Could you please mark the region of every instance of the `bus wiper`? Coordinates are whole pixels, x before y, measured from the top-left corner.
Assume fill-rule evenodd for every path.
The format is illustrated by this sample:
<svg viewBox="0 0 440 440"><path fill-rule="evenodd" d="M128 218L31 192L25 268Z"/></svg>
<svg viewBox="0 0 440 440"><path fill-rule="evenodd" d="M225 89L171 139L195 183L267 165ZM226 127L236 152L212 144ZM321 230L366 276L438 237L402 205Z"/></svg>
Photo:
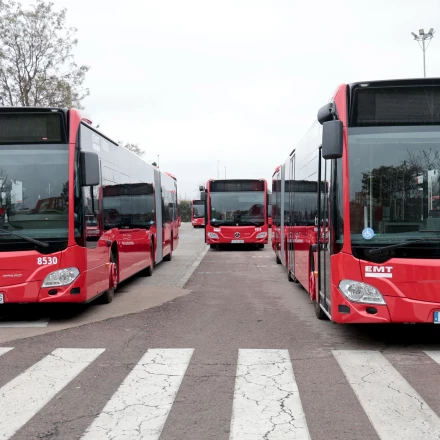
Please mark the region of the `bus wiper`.
<svg viewBox="0 0 440 440"><path fill-rule="evenodd" d="M405 247L405 246L423 242L428 243L431 241L435 241L439 239L430 239L422 238L424 239L420 239L409 241L407 241L388 246L371 249L368 251L368 255L372 256L375 255L381 255L386 254L388 250L396 249L401 247Z"/></svg>
<svg viewBox="0 0 440 440"><path fill-rule="evenodd" d="M263 223L259 222L246 221L242 221L240 222L239 220L238 224L243 226L246 225L250 225L254 226L259 227L263 225Z"/></svg>
<svg viewBox="0 0 440 440"><path fill-rule="evenodd" d="M29 242L45 248L49 247L49 245L48 243L33 239L29 237L23 236L14 232L10 232L10 231L4 229L0 229L0 235L3 234L9 235L11 236L15 236Z"/></svg>

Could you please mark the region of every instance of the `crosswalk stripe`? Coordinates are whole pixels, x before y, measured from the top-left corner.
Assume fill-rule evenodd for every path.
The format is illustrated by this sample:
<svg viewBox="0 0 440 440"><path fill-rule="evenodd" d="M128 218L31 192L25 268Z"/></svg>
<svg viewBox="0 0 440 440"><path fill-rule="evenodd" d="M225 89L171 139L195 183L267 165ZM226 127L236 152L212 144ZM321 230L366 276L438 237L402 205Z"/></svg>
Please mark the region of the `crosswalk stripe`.
<svg viewBox="0 0 440 440"><path fill-rule="evenodd" d="M426 354L437 363L440 364L440 351L424 351L425 355Z"/></svg>
<svg viewBox="0 0 440 440"><path fill-rule="evenodd" d="M0 347L0 356L4 354L13 349L13 347Z"/></svg>
<svg viewBox="0 0 440 440"><path fill-rule="evenodd" d="M91 440L146 439L151 440L159 438L193 353L194 349L150 349L128 375L121 385L106 405L101 413L92 423L83 436L81 440Z"/></svg>
<svg viewBox="0 0 440 440"><path fill-rule="evenodd" d="M279 350L239 349L231 425L230 440L261 439L311 439L307 426L288 350Z"/></svg>
<svg viewBox="0 0 440 440"><path fill-rule="evenodd" d="M10 438L55 396L60 391L102 353L105 349L76 349L58 348L5 385L0 390L0 439L5 440Z"/></svg>
<svg viewBox="0 0 440 440"><path fill-rule="evenodd" d="M380 438L389 440L438 439L440 435L440 419L423 399L379 351L348 350L335 350L332 352Z"/></svg>

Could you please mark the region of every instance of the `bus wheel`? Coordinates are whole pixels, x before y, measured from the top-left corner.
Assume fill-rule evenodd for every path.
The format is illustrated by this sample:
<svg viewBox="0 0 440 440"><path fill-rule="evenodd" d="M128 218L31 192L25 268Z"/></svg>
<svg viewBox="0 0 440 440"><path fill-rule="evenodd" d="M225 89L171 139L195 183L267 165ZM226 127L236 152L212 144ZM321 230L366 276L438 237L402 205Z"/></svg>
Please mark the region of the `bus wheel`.
<svg viewBox="0 0 440 440"><path fill-rule="evenodd" d="M257 243L257 248L264 249L264 244L260 244L262 243L258 244Z"/></svg>
<svg viewBox="0 0 440 440"><path fill-rule="evenodd" d="M171 241L171 248L170 253L166 255L163 259L165 261L171 261L172 259L172 253L173 245L173 241Z"/></svg>
<svg viewBox="0 0 440 440"><path fill-rule="evenodd" d="M147 267L144 271L145 276L152 276L153 272L154 262L154 244L152 243L150 243L150 266Z"/></svg>
<svg viewBox="0 0 440 440"><path fill-rule="evenodd" d="M217 245L215 244L210 244L210 248L212 249L216 249Z"/></svg>
<svg viewBox="0 0 440 440"><path fill-rule="evenodd" d="M118 270L117 259L114 253L112 251L110 256L109 277L109 288L102 294L100 298L100 303L107 304L111 303L114 297L114 294L118 284Z"/></svg>
<svg viewBox="0 0 440 440"><path fill-rule="evenodd" d="M276 253L276 262L277 264L281 264L281 261L278 255Z"/></svg>
<svg viewBox="0 0 440 440"><path fill-rule="evenodd" d="M313 255L311 255L310 265L309 288L310 295L313 302L315 314L318 320L322 320L326 319L326 315L320 306L320 294L317 288L316 277L314 269L314 262Z"/></svg>

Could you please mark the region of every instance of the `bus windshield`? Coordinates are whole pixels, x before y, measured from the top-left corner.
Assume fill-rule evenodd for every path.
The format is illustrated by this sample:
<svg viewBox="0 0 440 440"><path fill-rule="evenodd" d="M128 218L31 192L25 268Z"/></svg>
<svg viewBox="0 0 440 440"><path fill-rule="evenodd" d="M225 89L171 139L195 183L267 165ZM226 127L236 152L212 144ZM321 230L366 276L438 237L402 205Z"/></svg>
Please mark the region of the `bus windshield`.
<svg viewBox="0 0 440 440"><path fill-rule="evenodd" d="M205 209L204 202L195 202L193 206L193 217L196 218L203 218L205 214Z"/></svg>
<svg viewBox="0 0 440 440"><path fill-rule="evenodd" d="M367 256L366 248L387 246L402 242L422 239L419 246L403 246L390 251L392 256L412 258L438 258L440 254L439 241L433 239L440 239L440 130L432 126L414 126L412 127L391 127L349 128L349 162L350 210L351 238L353 253L363 258Z"/></svg>
<svg viewBox="0 0 440 440"><path fill-rule="evenodd" d="M50 244L49 251L59 250L67 246L68 228L68 144L36 145L0 145L0 229L19 233L20 235L48 242ZM34 245L15 236L6 234L0 234L0 251L34 249Z"/></svg>
<svg viewBox="0 0 440 440"><path fill-rule="evenodd" d="M244 191L234 192L211 192L210 197L210 204L211 208L210 215L212 226L227 225L249 225L262 226L265 222L264 212L265 196L263 191Z"/></svg>

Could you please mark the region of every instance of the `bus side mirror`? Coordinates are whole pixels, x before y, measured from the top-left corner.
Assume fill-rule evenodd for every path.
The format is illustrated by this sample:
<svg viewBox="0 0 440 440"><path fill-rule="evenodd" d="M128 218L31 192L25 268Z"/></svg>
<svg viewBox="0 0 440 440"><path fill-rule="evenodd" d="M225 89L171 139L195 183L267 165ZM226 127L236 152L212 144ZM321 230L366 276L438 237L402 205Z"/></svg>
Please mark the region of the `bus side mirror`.
<svg viewBox="0 0 440 440"><path fill-rule="evenodd" d="M203 191L204 193L205 189L203 185L202 185L200 186L199 187L199 191L203 192L201 191Z"/></svg>
<svg viewBox="0 0 440 440"><path fill-rule="evenodd" d="M92 186L96 186L100 184L100 177L99 156L95 153L82 151L80 155L82 174L82 185L87 187Z"/></svg>
<svg viewBox="0 0 440 440"><path fill-rule="evenodd" d="M334 120L332 121L324 122L323 126L322 137L322 155L323 159L328 160L333 159L337 159L342 157L343 147L343 126L342 121L338 120Z"/></svg>

